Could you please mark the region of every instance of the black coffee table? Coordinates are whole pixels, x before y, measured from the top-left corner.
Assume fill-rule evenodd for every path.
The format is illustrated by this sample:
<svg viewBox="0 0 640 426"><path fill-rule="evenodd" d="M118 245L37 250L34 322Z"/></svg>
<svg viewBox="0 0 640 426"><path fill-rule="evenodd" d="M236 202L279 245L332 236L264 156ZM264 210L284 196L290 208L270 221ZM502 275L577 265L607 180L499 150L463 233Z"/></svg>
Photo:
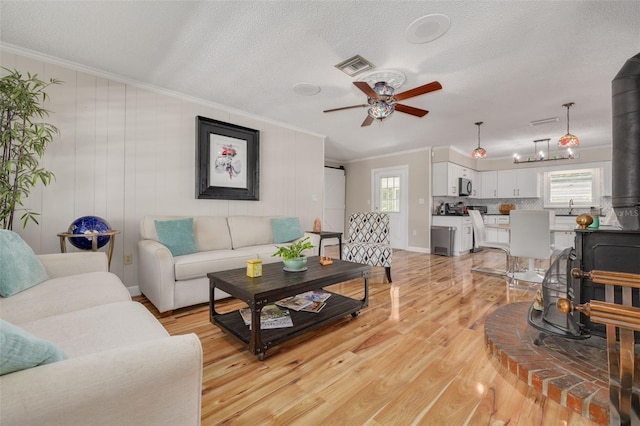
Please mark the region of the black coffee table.
<svg viewBox="0 0 640 426"><path fill-rule="evenodd" d="M251 278L246 275L246 267L207 274L210 281L210 321L241 340L248 345L248 350L262 360L267 349L288 339L295 337L312 329L350 314L356 318L360 310L368 305L368 279L371 266L334 259L331 265L320 265L318 256L308 257L307 270L303 272L287 272L283 270L283 264L279 262L263 265L263 276ZM265 305L272 304L281 299L309 291L322 289L326 286L362 277L364 284L364 298L359 300L332 292L323 309L318 313L289 310L294 327L260 330L260 312ZM215 309L214 291L217 288L245 302L251 310L251 329L246 326L238 310L220 315Z"/></svg>

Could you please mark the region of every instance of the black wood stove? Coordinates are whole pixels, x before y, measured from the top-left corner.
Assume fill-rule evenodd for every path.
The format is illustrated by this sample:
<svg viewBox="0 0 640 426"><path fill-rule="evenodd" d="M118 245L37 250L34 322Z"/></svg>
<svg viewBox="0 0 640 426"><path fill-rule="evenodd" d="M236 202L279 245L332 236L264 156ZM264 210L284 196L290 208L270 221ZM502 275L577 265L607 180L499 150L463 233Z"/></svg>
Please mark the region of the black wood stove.
<svg viewBox="0 0 640 426"><path fill-rule="evenodd" d="M640 230L601 229L597 230L576 230L575 249L566 249L556 258L547 272L542 284L542 303L541 310L535 309L533 303L529 313L529 323L544 332L580 339L587 338L592 335L606 337L605 325L591 322L588 316L576 311L566 314L558 311L556 303L559 298L566 298L576 304L584 304L592 300L605 301L605 286L593 282L587 278L574 278L571 274L571 270L576 268L582 271L607 271L640 274ZM640 307L640 295L638 290L633 290L632 305ZM622 303L621 291L617 287L615 295L615 303ZM636 333L636 342L640 343L640 333Z"/></svg>

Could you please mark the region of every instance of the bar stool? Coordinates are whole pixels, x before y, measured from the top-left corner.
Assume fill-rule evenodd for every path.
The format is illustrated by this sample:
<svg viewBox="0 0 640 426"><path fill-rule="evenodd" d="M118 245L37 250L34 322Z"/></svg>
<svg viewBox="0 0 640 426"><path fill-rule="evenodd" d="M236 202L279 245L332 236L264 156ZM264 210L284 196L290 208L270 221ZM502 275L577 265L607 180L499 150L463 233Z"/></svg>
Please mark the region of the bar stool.
<svg viewBox="0 0 640 426"><path fill-rule="evenodd" d="M510 252L510 244L496 241L488 241L486 238L486 231L482 217L479 211L475 210L469 210L469 215L472 221L475 240L475 248L499 249L505 253L506 261L505 270L500 270L478 266L473 266L471 270L474 272L478 272L499 275L506 275L510 270L509 264Z"/></svg>
<svg viewBox="0 0 640 426"><path fill-rule="evenodd" d="M517 281L522 281L534 283L542 283L544 276L544 271L535 270L535 259L551 260L552 251L551 230L551 219L552 215L549 211L543 210L512 210L510 213L510 253L513 258L511 264L512 266L509 275L510 279L510 285L514 286ZM529 258L528 266L526 270L516 272L517 261L514 258Z"/></svg>

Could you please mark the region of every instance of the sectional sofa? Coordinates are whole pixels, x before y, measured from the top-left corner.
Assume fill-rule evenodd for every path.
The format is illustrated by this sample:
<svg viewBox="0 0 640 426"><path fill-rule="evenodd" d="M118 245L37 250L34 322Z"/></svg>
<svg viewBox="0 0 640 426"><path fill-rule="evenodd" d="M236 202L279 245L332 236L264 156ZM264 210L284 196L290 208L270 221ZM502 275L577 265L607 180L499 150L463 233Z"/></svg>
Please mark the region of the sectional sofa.
<svg viewBox="0 0 640 426"><path fill-rule="evenodd" d="M102 252L85 252L36 256L47 276L44 281L6 297L0 297L0 342L2 354L0 384L0 425L7 425L200 425L202 379L202 351L199 339L195 334L171 336L144 306L131 300L129 292L117 276L107 271L107 258ZM7 262L16 263L7 256L6 244L2 242L0 263L4 262L0 277L3 289L8 283ZM41 352L42 359L33 360Z"/></svg>

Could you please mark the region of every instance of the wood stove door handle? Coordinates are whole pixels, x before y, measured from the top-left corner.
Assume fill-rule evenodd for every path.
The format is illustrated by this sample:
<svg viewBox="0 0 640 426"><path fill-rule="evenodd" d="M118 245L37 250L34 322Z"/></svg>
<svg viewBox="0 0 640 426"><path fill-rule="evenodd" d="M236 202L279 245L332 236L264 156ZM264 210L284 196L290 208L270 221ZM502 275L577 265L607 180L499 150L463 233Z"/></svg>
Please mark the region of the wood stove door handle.
<svg viewBox="0 0 640 426"><path fill-rule="evenodd" d="M581 271L580 269L574 267L571 271L572 277L578 279L585 278L599 284L613 285L617 285L625 287L640 288L640 274L604 271L594 270L590 272Z"/></svg>

